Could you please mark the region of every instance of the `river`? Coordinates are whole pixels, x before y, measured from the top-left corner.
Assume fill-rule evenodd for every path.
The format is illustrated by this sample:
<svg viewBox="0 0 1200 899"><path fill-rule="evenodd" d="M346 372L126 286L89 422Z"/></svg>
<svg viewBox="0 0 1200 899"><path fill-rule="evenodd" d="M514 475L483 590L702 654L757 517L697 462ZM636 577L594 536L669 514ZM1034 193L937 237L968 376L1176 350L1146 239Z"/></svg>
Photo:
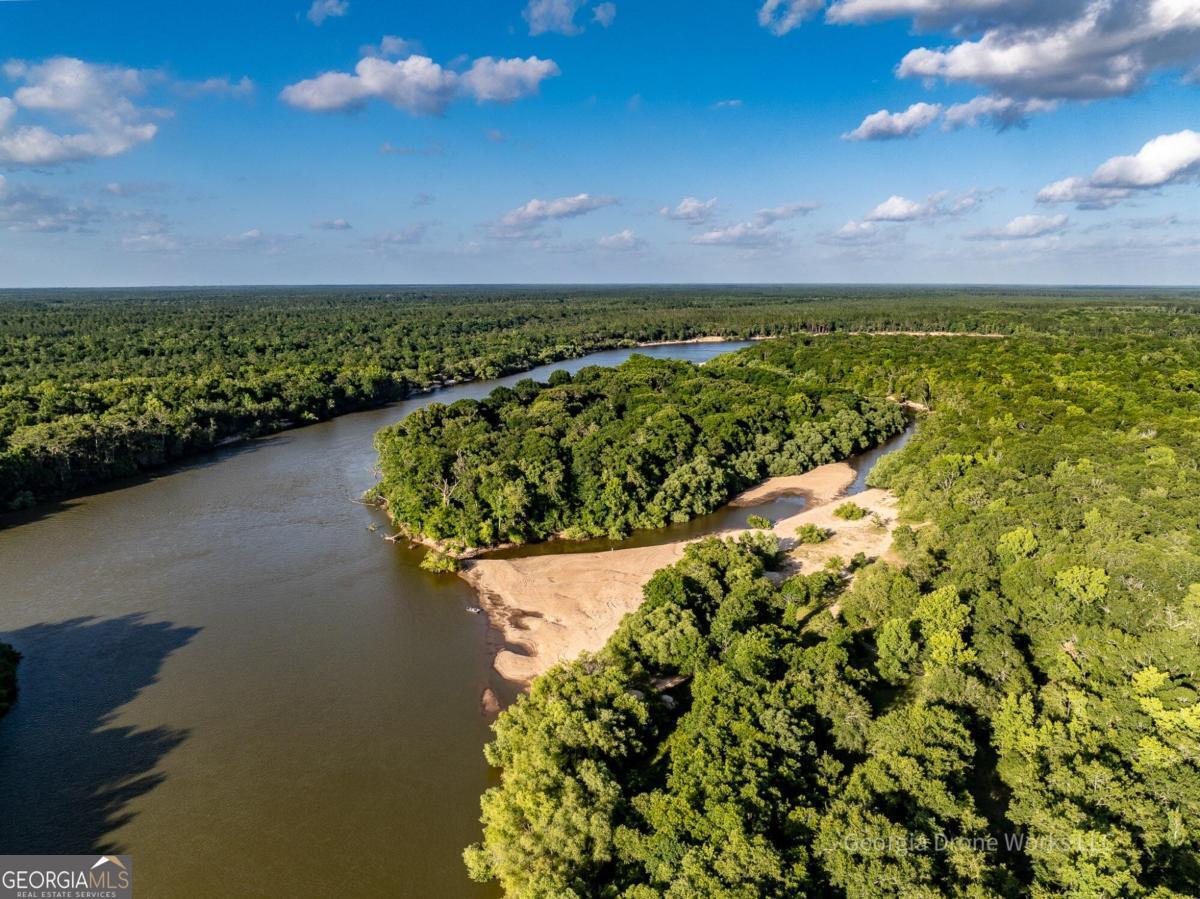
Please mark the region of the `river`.
<svg viewBox="0 0 1200 899"><path fill-rule="evenodd" d="M234 446L156 476L3 520L0 541L0 638L22 651L19 701L0 725L0 854L120 852L132 857L139 896L335 896L482 897L497 893L467 880L460 850L478 837L478 799L490 780L481 749L490 735L478 704L490 672L484 618L465 611L476 599L464 581L419 571L417 551L383 542L386 522L378 511L351 501L375 482L372 437L378 429L431 402L482 397L496 386L593 364L618 365L632 350L599 353L495 381L456 385L397 404ZM749 344L728 342L654 346L639 353L698 362Z"/></svg>

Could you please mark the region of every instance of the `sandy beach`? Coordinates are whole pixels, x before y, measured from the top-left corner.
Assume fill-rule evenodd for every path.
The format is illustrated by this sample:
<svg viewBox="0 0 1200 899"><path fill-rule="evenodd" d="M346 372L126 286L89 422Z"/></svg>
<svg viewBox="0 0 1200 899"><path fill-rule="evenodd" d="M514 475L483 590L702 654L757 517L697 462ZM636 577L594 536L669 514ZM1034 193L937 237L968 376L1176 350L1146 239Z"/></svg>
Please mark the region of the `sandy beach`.
<svg viewBox="0 0 1200 899"><path fill-rule="evenodd" d="M624 616L641 605L642 588L654 572L679 560L689 540L652 546L602 552L537 556L521 559L476 559L466 563L461 575L475 587L497 637L498 648L494 668L505 680L523 686L553 665L602 648ZM822 567L827 559L836 555L848 560L860 551L873 558L887 553L895 523L895 500L888 491L873 489L854 496L854 501L884 520L882 528L868 516L850 523L833 516L837 498L855 481L855 471L845 462L824 465L802 475L771 479L732 499L734 506L753 506L785 494L805 494L809 503L801 512L775 523L773 528L789 556L789 569L807 572ZM803 523L812 523L835 532L825 544L796 547L794 531ZM741 532L736 530L720 532L727 537Z"/></svg>
<svg viewBox="0 0 1200 899"><path fill-rule="evenodd" d="M635 345L640 348L694 344L715 343L741 341L759 341L771 338L763 336L745 338L715 335L707 335L693 338L658 341L639 341Z"/></svg>

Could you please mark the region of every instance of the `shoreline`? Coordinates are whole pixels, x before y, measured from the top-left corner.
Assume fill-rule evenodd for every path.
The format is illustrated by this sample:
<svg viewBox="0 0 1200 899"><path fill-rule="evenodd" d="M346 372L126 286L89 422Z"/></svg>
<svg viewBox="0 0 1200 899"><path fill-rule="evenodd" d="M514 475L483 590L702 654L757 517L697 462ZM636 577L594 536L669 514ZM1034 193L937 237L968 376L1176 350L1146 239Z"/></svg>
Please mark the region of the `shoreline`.
<svg viewBox="0 0 1200 899"><path fill-rule="evenodd" d="M662 346L669 346L695 344L743 342L756 342L775 339L773 335L759 335L748 337L736 337L712 335L692 338L660 341L639 341L633 345L638 348L646 348Z"/></svg>
<svg viewBox="0 0 1200 899"><path fill-rule="evenodd" d="M681 559L687 544L712 536L737 536L748 529L729 529L658 545L596 552L532 556L515 559L470 559L459 574L475 591L488 623L488 651L493 654L492 669L509 689L526 690L533 679L556 664L603 648L624 617L641 606L643 586L657 571ZM882 529L867 516L851 523L833 517L834 501L843 499L857 474L847 461L823 465L801 475L770 479L734 497L728 505L739 507L754 506L781 495L806 495L809 504L796 514L775 522L772 527L787 555L787 573L816 571L833 555L848 559L859 551L875 558L886 555L896 522L895 499L889 490L870 489L854 496L854 501L885 522ZM807 522L835 531L827 543L809 546L796 546L794 530ZM488 689L486 707L494 707L495 691Z"/></svg>

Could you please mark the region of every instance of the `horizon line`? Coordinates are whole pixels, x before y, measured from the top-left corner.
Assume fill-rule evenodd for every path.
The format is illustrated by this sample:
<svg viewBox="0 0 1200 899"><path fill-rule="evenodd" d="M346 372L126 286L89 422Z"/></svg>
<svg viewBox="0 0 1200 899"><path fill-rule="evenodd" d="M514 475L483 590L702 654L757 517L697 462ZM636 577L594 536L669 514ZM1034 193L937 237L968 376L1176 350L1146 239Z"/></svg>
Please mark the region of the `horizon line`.
<svg viewBox="0 0 1200 899"><path fill-rule="evenodd" d="M463 282L274 282L240 283L117 284L0 286L0 294L17 292L52 291L146 290L151 291L208 290L325 289L424 289L486 288L495 289L538 288L606 289L615 288L683 288L687 289L764 288L799 289L803 288L914 289L1023 289L1083 291L1092 290L1126 291L1131 290L1200 290L1200 283L1174 283L1152 284L1127 282L1111 283L941 281L922 282L788 281L715 281L697 282L675 281L645 281L613 282L591 281Z"/></svg>

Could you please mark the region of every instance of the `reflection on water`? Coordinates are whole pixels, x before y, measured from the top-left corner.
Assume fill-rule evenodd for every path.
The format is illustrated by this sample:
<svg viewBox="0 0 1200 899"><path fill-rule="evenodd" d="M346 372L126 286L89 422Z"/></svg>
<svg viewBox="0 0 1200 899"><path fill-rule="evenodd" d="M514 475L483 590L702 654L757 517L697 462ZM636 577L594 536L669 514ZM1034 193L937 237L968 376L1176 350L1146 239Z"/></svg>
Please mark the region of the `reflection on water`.
<svg viewBox="0 0 1200 899"><path fill-rule="evenodd" d="M511 547L486 553L483 557L491 559L509 559L561 554L585 553L661 545L727 531L746 529L751 515L764 517L773 523L797 514L806 507L809 498L802 494L778 496L758 504L742 506L727 505L707 515L682 523L672 524L660 529L636 531L624 539L596 538L576 541L554 540ZM870 450L847 459L857 476L845 494L851 496L864 491L870 471L880 458L903 447L912 435L916 427L911 422L904 431Z"/></svg>
<svg viewBox="0 0 1200 899"><path fill-rule="evenodd" d="M478 799L490 780L481 749L489 734L478 700L491 675L484 617L464 612L476 599L464 581L419 571L419 551L383 542L386 522L378 511L352 502L376 480L372 437L378 429L431 402L482 397L497 385L590 364L617 365L630 351L612 351L488 383L468 384L220 451L167 472L4 519L0 537L0 635L24 653L17 704L0 725L0 852L70 853L121 849L137 859L139 891L148 896L494 896L496 891L467 881L460 850L478 837ZM651 355L700 361L747 344L690 344L642 350Z"/></svg>
<svg viewBox="0 0 1200 899"><path fill-rule="evenodd" d="M781 496L762 504L741 507L725 506L714 512L683 523L676 523L657 529L636 531L624 539L598 538L574 541L553 540L502 549L487 553L484 557L491 559L522 558L547 555L594 552L660 545L730 530L748 528L747 520L750 515L760 515L773 522L792 516L803 510L808 500L802 495Z"/></svg>
<svg viewBox="0 0 1200 899"><path fill-rule="evenodd" d="M914 420L910 420L906 428L899 434L894 436L876 447L855 456L848 460L856 474L855 480L847 490L847 495L854 495L860 493L867 488L866 482L876 463L884 456L902 449L908 442L914 434L916 425Z"/></svg>

